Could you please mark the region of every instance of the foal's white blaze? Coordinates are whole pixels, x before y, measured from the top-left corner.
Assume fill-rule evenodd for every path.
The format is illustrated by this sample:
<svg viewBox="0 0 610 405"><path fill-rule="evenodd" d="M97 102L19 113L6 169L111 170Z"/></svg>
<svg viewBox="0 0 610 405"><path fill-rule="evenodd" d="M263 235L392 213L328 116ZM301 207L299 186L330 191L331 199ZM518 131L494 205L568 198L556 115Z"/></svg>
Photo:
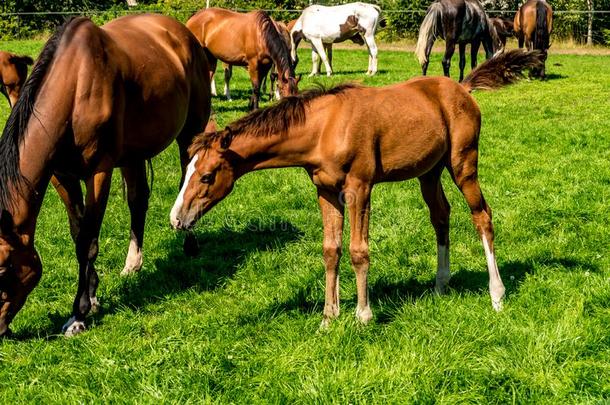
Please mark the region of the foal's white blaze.
<svg viewBox="0 0 610 405"><path fill-rule="evenodd" d="M486 235L483 235L482 240L486 256L489 275L489 289L493 307L496 311L500 311L502 308L502 298L504 297L505 289L500 276L495 257L495 254L491 250Z"/></svg>
<svg viewBox="0 0 610 405"><path fill-rule="evenodd" d="M447 286L450 279L449 258L449 250L447 246L437 244L437 266L436 283L435 290L437 294L445 294Z"/></svg>
<svg viewBox="0 0 610 405"><path fill-rule="evenodd" d="M198 159L198 155L195 155L192 159L187 168L187 171L185 177L184 182L175 202L170 213L170 221L173 227L177 229L178 223L179 225L178 215L182 208L184 196L184 194L191 178L195 172L195 166Z"/></svg>

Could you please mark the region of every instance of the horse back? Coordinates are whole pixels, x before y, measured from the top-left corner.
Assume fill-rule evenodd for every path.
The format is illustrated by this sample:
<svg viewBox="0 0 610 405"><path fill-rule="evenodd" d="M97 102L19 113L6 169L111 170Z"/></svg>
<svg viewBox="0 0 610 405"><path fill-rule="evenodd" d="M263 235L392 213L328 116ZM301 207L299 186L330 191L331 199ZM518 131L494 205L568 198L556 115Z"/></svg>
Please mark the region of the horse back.
<svg viewBox="0 0 610 405"><path fill-rule="evenodd" d="M347 90L345 94L333 96L315 107L321 111L313 111L307 116L322 120L319 116L331 114L334 118L325 122L320 141L321 146L339 167L350 167L352 175L365 179L372 179L376 182L402 180L419 176L428 171L447 155L451 149L471 147L477 143L480 126L480 111L475 101L462 86L447 78L441 77L426 77L380 88L363 87Z"/></svg>
<svg viewBox="0 0 610 405"><path fill-rule="evenodd" d="M114 163L119 162L126 154L133 154L133 158L147 159L160 152L176 137L188 121L194 99L203 113L206 109L206 90L199 90L205 87L207 63L202 50L188 30L178 22L170 18L157 15L140 15L120 18L98 28L89 20L76 21L74 28L65 32L37 101L37 108L43 111L56 110L60 122L64 113L69 126L67 133L74 137L70 143L82 156L82 163L85 168L99 160L101 154L107 154ZM202 112L199 118L208 120Z"/></svg>

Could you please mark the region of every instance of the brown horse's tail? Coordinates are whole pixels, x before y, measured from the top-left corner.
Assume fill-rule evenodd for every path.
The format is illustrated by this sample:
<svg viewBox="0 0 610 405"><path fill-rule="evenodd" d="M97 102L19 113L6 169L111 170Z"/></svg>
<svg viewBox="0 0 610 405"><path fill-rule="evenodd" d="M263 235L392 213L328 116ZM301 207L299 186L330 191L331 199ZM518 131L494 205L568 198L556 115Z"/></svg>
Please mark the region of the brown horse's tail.
<svg viewBox="0 0 610 405"><path fill-rule="evenodd" d="M547 10L543 1L538 1L536 4L536 28L534 32L534 39L533 37L534 48L540 50L545 51L549 48L550 42L550 38L548 30L547 21Z"/></svg>
<svg viewBox="0 0 610 405"><path fill-rule="evenodd" d="M515 49L503 53L488 60L481 64L466 77L461 84L467 91L471 92L478 89L496 89L514 83L523 77L523 70L527 69L534 70L541 68L543 66L542 53L536 50L532 51L525 51L521 49Z"/></svg>

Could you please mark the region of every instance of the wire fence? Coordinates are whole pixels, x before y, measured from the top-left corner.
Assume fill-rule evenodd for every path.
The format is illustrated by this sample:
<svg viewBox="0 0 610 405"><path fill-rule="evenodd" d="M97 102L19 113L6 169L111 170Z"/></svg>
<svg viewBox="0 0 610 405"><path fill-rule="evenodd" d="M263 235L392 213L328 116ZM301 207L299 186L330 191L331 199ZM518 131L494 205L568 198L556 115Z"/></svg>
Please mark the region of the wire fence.
<svg viewBox="0 0 610 405"><path fill-rule="evenodd" d="M200 9L162 9L150 7L149 8L127 9L52 11L12 12L0 12L0 38L22 38L38 34L42 31L49 31L69 17L76 16L85 16L93 19L96 23L101 24L120 16L150 12L155 13L168 14L184 22ZM553 35L555 40L570 41L583 44L587 42L589 17L593 20L592 40L597 44L610 45L610 29L604 27L610 27L610 10L554 10L554 30ZM392 40L415 37L422 20L426 13L426 9L383 9L382 14L388 19L388 27L382 35L383 39ZM282 20L290 20L298 17L303 10L297 9L275 9L263 9L273 17ZM486 11L490 17L500 17L512 19L517 11L511 10L490 9ZM244 12L253 10L244 8L231 8L235 11Z"/></svg>

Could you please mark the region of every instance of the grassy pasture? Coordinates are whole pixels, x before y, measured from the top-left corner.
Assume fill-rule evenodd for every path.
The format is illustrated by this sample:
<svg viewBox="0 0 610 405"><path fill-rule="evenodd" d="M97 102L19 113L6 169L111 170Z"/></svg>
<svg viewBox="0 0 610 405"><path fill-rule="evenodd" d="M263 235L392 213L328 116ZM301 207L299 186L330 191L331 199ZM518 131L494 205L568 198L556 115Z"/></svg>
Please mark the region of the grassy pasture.
<svg viewBox="0 0 610 405"><path fill-rule="evenodd" d="M177 149L174 145L154 160L155 182L146 229L144 268L137 276L119 277L128 245L128 210L121 193L120 176L116 174L100 240L99 260L101 312L89 317L87 333L65 340L59 330L69 316L77 280L76 263L63 207L52 188L47 195L38 224L37 246L44 263L44 277L13 324L14 339L0 341L0 402L133 402L412 403L596 402L610 399L610 260L609 256L610 204L609 56L551 55L547 64L548 82L526 81L499 91L475 93L483 114L479 169L483 191L494 212L498 264L507 289L504 312L494 314L489 301L484 255L463 199L447 175L443 180L451 206L452 277L450 294L438 298L432 292L436 263L434 233L416 181L378 185L372 196L370 294L375 320L366 328L354 322L355 282L347 253L341 263L342 314L326 332L319 332L324 293L324 274L321 253L321 221L313 186L301 168L252 173L239 180L232 194L200 221L196 232L203 250L195 259L182 255L182 236L169 230L168 217L179 178ZM364 50L336 50L334 77L302 80L302 89L316 81L332 83L354 80L376 87L417 76L419 69L411 52L381 51L378 76L365 78L367 56ZM250 87L244 69L235 69L232 103L216 97L213 102L221 126L245 113ZM0 43L0 49L36 55L42 44L34 41ZM299 70L306 75L310 67L308 51L302 49ZM435 53L430 74L441 74L440 55ZM0 123L8 117L8 103L0 99ZM457 75L457 58L451 71Z"/></svg>

